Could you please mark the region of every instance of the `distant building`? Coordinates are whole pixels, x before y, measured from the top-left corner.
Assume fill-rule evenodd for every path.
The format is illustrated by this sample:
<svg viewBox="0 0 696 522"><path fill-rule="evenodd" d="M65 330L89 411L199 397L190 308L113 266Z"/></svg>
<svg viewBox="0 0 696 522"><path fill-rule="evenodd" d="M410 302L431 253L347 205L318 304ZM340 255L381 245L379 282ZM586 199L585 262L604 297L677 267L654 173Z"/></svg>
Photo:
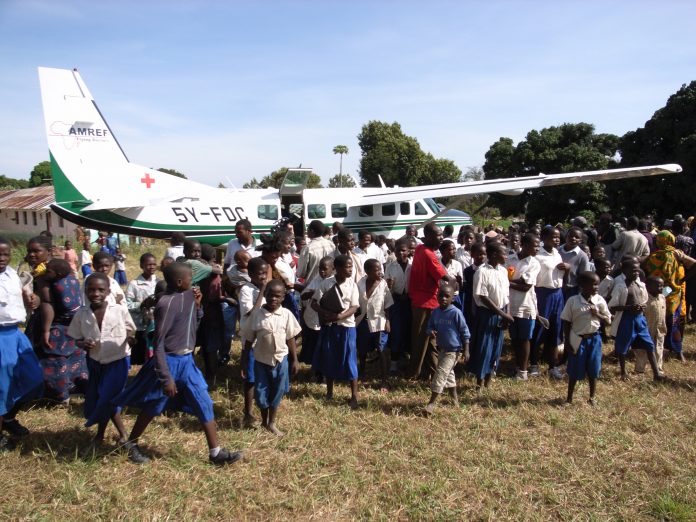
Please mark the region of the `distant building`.
<svg viewBox="0 0 696 522"><path fill-rule="evenodd" d="M55 203L55 195L53 186L41 186L33 188L0 191L0 234L31 236L37 235L43 231L50 231L54 237L62 236L74 240L77 226L54 213L50 208L51 203Z"/></svg>

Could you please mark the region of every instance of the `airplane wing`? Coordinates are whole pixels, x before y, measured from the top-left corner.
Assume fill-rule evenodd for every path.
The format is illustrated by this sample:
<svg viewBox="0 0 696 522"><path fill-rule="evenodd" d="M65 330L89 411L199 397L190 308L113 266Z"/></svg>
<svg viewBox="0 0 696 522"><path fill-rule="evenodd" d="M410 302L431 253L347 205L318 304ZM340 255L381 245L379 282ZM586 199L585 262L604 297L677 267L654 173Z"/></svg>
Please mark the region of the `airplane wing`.
<svg viewBox="0 0 696 522"><path fill-rule="evenodd" d="M359 205L389 203L399 200L408 200L469 195L489 193L521 194L524 190L590 181L604 181L651 176L660 176L682 172L681 166L676 164L661 165L631 168L609 169L593 171L531 176L455 183L407 187L399 187L377 190L373 193L364 194L355 204Z"/></svg>

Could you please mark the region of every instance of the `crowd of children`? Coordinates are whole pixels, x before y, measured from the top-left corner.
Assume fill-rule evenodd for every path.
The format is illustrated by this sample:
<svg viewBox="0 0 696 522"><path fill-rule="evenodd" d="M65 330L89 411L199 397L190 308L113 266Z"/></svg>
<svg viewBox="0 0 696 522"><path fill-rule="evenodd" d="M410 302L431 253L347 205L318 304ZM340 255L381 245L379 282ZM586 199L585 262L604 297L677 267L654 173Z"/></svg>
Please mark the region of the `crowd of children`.
<svg viewBox="0 0 696 522"><path fill-rule="evenodd" d="M635 350L635 372L642 373L649 362L655 380L662 380L665 347L680 358L688 294L686 282L696 269L685 234L647 229L642 237L659 236L646 250L641 239L631 252L621 229L614 229L612 244L578 217L571 227L514 225L507 231L464 226L454 239L452 228L427 224L421 241L413 226L397 241L360 230L356 246L354 232L337 223L330 229L317 220L309 224L307 240L284 230L257 240L247 219L238 222L221 266L216 263L216 250L176 233L161 263L149 252L139 258L141 274L127 283L125 276L125 255L104 235L100 251L91 256L87 241L79 258L84 280L81 288L78 279L78 256L67 242L63 258L52 258L50 242L40 235L26 243L29 272L17 274L9 265L10 243L0 237L0 428L9 435L0 437L0 451L12 448L13 439L28 433L16 418L20 405L41 395L67 406L72 392L84 393L85 426L98 425L87 454L102 444L109 420L115 425L121 445L134 463L149 461L137 442L152 419L170 408L196 415L208 442L210 462L217 464L235 463L242 455L220 447L208 386L215 386L218 369L230 362L230 343L238 333L242 347L240 364L244 401L243 426L255 428L254 402L260 411L262 428L281 436L277 412L301 363L310 366L316 381L326 383L326 399L333 400L335 380L350 383L350 406L358 409L360 380L366 378L368 363L378 361L379 389L388 393L392 378L429 379L431 395L423 411L430 416L445 389L457 403L457 362L464 361L460 373L473 375L477 392L489 386L499 372L505 334L509 335L515 365L514 378L521 382L540 375L540 361L547 362L551 379L568 378L566 403L572 403L576 382L588 378L591 405L595 403L596 385L602 366L602 345L612 337L621 377L627 380L626 355ZM119 412L126 405L141 410L129 434ZM193 355L199 345L205 373L196 366ZM131 364L141 365L129 383Z"/></svg>

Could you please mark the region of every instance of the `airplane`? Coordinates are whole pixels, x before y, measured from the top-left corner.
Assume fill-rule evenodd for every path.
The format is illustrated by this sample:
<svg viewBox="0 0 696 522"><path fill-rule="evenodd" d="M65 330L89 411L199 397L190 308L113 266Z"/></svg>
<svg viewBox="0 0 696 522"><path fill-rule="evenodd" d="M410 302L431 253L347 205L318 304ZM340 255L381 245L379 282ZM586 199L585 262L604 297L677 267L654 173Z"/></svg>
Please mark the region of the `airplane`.
<svg viewBox="0 0 696 522"><path fill-rule="evenodd" d="M270 232L280 220L293 214L298 217L295 231L303 232L305 224L317 219L330 226L337 221L354 230L364 230L394 238L403 236L407 225L435 221L441 226L471 224L470 216L450 209L468 196L487 193L519 194L528 189L590 181L599 181L663 175L681 172L681 167L675 164L545 175L408 187L385 187L364 187L308 189L306 183L312 171L306 168L289 169L280 189L255 189L217 188L131 163L105 119L77 70L38 67L45 123L56 202L50 207L61 217L87 228L155 238L168 238L176 231L213 245L222 245L232 238L236 222L245 218L251 222L256 235ZM455 201L443 209L432 198L453 197Z"/></svg>

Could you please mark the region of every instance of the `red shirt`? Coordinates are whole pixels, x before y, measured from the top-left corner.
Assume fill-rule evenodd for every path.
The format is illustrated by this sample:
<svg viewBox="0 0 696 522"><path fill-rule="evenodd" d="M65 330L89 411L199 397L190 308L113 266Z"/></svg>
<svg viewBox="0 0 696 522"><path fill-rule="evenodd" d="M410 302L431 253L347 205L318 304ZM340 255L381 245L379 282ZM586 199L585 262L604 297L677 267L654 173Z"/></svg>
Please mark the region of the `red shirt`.
<svg viewBox="0 0 696 522"><path fill-rule="evenodd" d="M417 245L412 264L409 282L409 295L411 299L412 308L420 308L433 309L438 306L437 295L439 282L443 277L447 275L447 272L433 251L424 245Z"/></svg>

